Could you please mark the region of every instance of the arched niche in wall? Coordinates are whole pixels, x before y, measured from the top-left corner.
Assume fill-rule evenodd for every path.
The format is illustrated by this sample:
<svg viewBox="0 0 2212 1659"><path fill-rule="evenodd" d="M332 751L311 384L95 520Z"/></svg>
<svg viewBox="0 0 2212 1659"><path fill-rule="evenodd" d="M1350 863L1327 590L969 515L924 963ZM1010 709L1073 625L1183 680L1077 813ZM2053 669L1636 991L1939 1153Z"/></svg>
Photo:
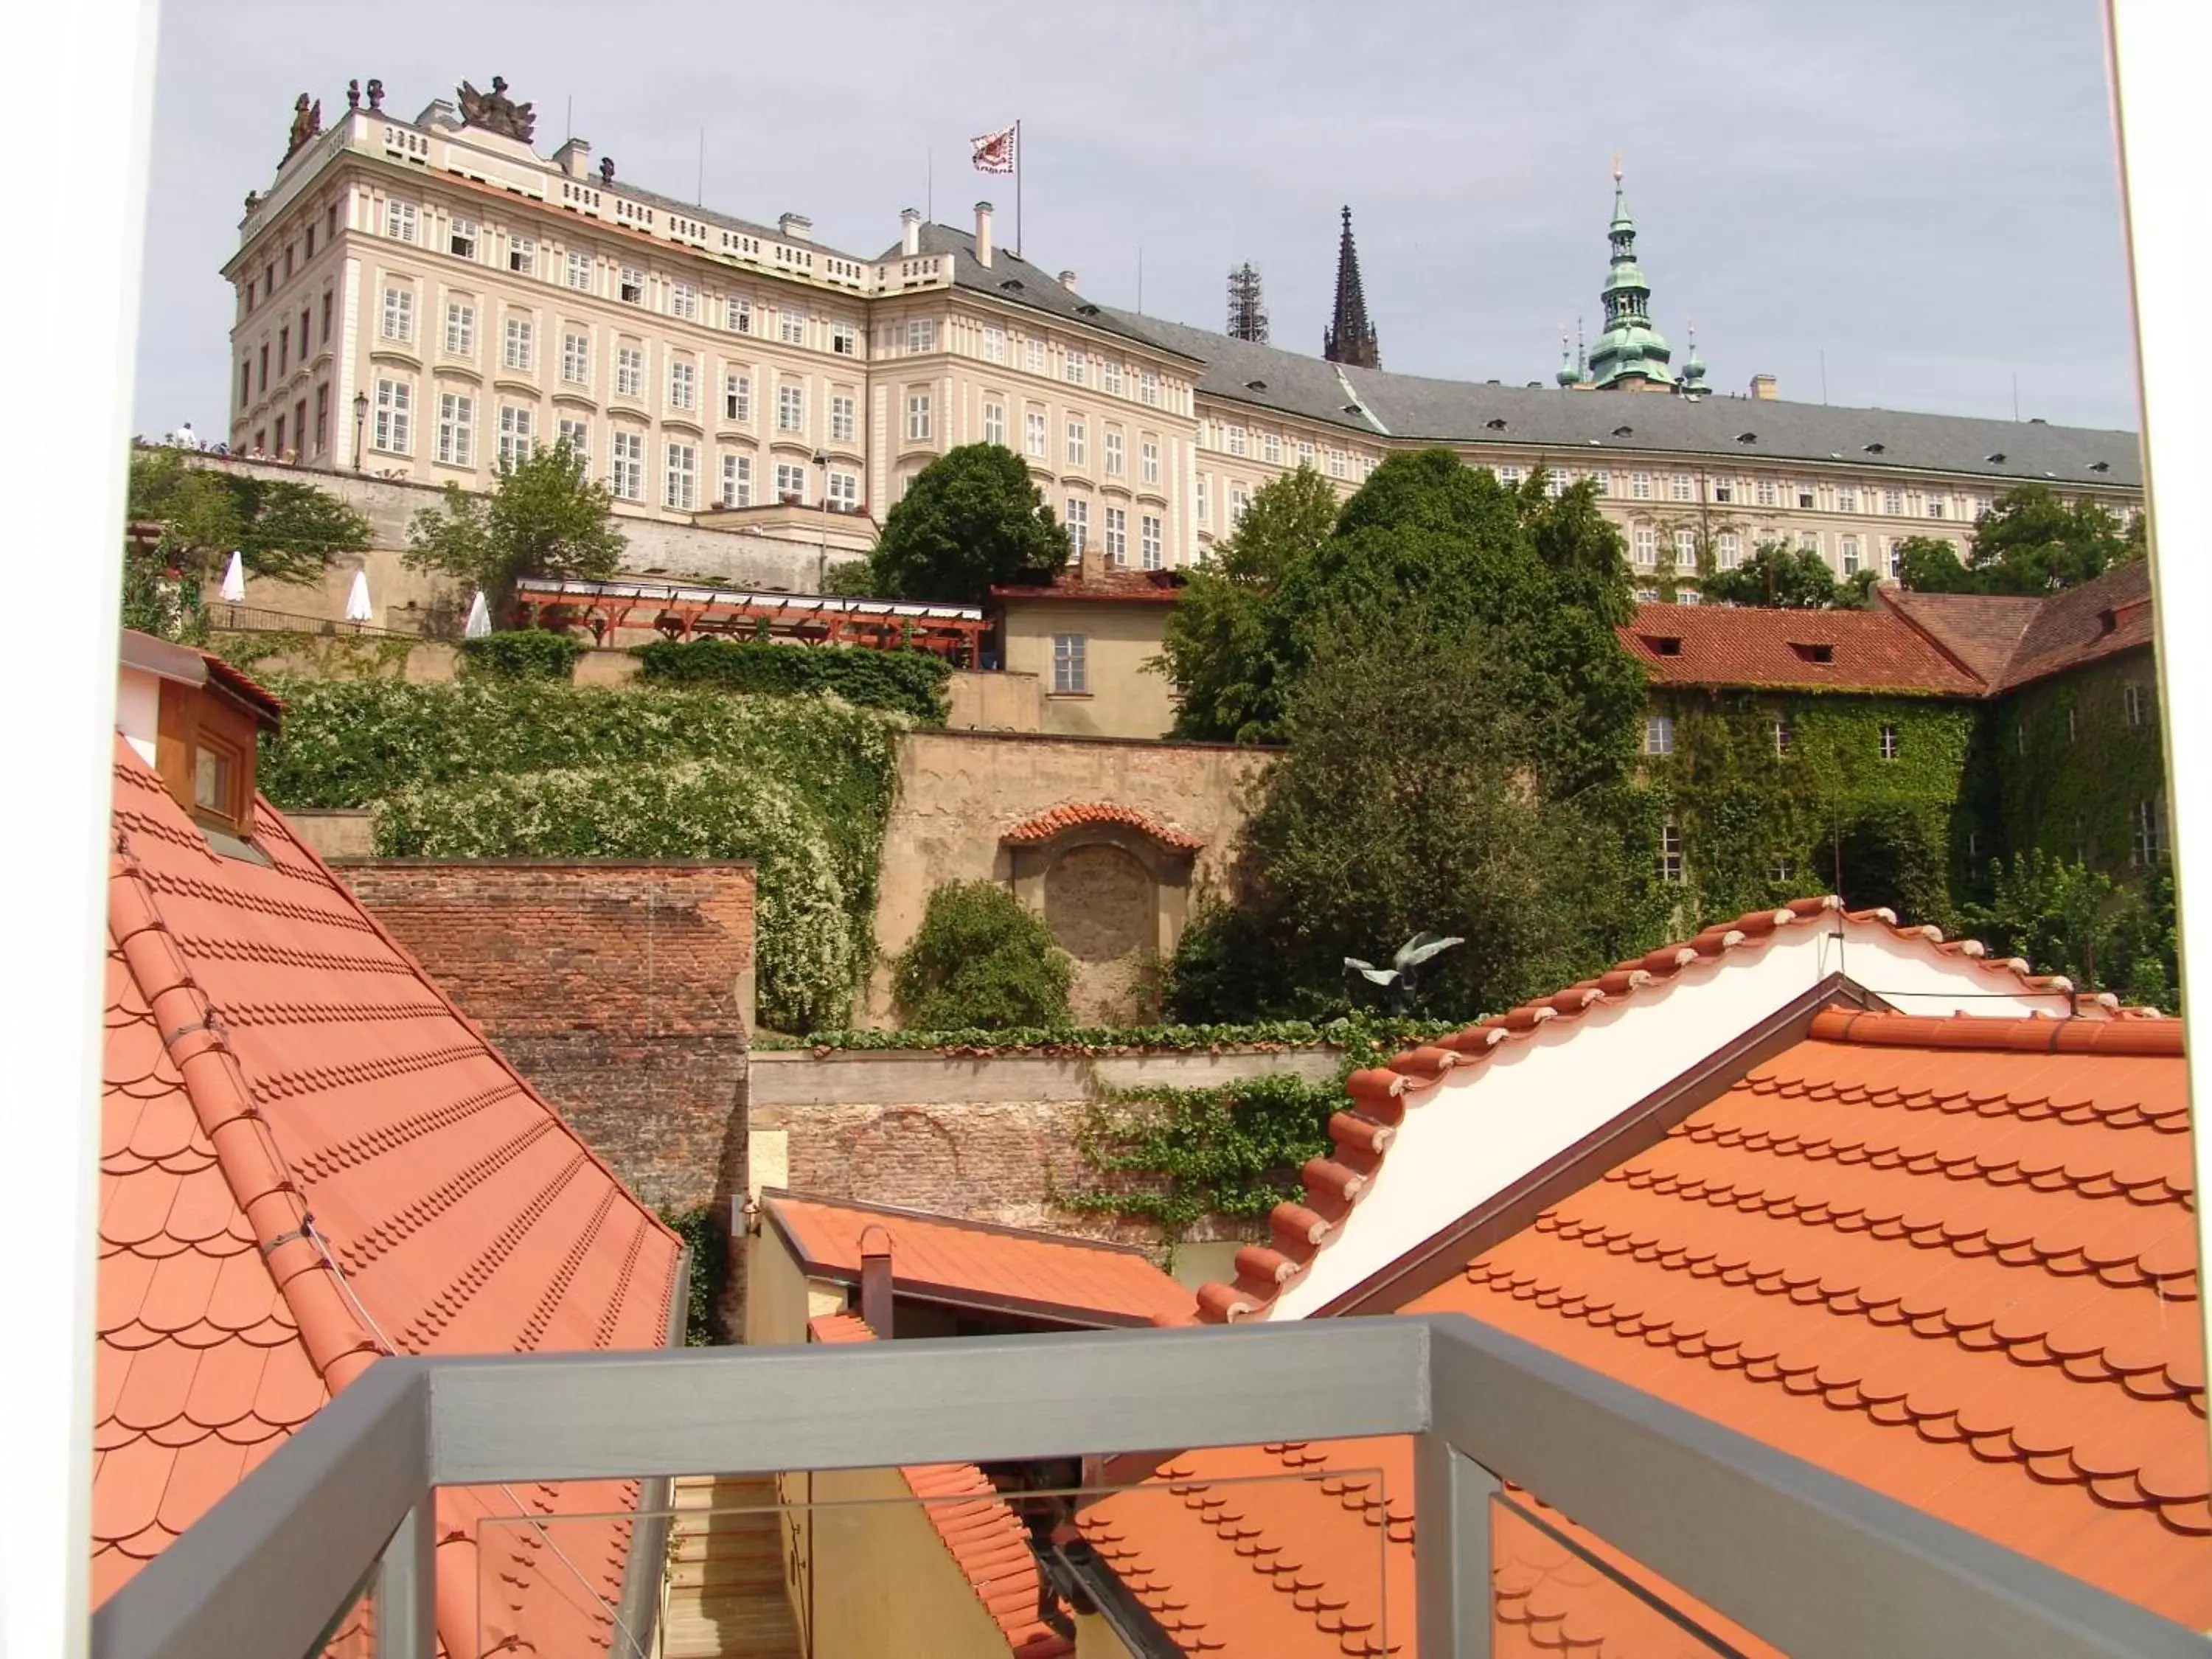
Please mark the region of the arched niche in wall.
<svg viewBox="0 0 2212 1659"><path fill-rule="evenodd" d="M1056 807L1010 827L1000 837L1009 855L1009 879L1018 898L1039 914L1076 963L1075 1012L1078 1019L1112 1022L1136 1015L1149 963L1171 956L1188 916L1193 863L1204 842L1133 808L1105 802Z"/></svg>

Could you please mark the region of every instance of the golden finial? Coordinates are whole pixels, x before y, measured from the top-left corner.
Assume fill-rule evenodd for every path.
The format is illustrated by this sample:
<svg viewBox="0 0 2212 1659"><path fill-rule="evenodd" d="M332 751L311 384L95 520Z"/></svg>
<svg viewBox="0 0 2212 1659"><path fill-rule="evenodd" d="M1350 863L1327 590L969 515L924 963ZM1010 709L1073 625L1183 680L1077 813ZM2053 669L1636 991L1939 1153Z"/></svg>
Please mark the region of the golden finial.
<svg viewBox="0 0 2212 1659"><path fill-rule="evenodd" d="M1612 174L1617 185L1622 180L1623 170L1621 154L1616 150L1612 156Z"/></svg>

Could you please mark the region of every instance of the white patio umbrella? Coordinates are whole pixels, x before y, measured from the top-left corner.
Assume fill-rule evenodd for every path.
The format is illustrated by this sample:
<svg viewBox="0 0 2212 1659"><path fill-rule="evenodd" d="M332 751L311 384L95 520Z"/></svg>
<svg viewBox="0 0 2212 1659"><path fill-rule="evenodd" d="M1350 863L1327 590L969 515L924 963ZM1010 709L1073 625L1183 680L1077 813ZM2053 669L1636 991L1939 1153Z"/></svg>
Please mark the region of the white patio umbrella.
<svg viewBox="0 0 2212 1659"><path fill-rule="evenodd" d="M367 623L374 618L365 570L356 572L345 608L345 620Z"/></svg>
<svg viewBox="0 0 2212 1659"><path fill-rule="evenodd" d="M493 630L485 593L478 589L469 611L465 627L465 638L476 639L487 637Z"/></svg>
<svg viewBox="0 0 2212 1659"><path fill-rule="evenodd" d="M220 597L223 602L234 605L242 603L245 598L245 575L240 550L233 550L220 589Z"/></svg>

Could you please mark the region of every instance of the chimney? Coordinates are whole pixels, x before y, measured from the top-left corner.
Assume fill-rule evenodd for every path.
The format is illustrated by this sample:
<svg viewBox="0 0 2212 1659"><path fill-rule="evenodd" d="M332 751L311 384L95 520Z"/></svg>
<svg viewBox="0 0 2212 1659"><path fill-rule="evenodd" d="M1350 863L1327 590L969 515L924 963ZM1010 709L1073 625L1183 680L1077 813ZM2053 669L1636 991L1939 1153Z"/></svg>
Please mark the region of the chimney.
<svg viewBox="0 0 2212 1659"><path fill-rule="evenodd" d="M1058 280L1063 287L1070 291L1076 290L1078 280L1077 273L1072 270L1063 270L1058 273Z"/></svg>
<svg viewBox="0 0 2212 1659"><path fill-rule="evenodd" d="M553 164L569 178L580 179L587 177L590 172L591 147L587 141L572 137L565 141L553 154Z"/></svg>
<svg viewBox="0 0 2212 1659"><path fill-rule="evenodd" d="M889 1340L893 1338L893 1276L891 1261L891 1238L887 1230L879 1224L872 1224L864 1229L860 1240L860 1317L879 1340Z"/></svg>
<svg viewBox="0 0 2212 1659"><path fill-rule="evenodd" d="M975 203L975 254L977 263L987 269L993 264L993 204L987 201Z"/></svg>
<svg viewBox="0 0 2212 1659"><path fill-rule="evenodd" d="M918 210L909 208L900 211L902 257L910 258L918 254L921 215Z"/></svg>
<svg viewBox="0 0 2212 1659"><path fill-rule="evenodd" d="M1750 394L1753 398L1761 400L1775 400L1779 397L1776 379L1772 374L1760 374L1753 376L1750 384Z"/></svg>
<svg viewBox="0 0 2212 1659"><path fill-rule="evenodd" d="M130 746L152 768L177 805L208 831L246 842L254 836L255 769L258 734L278 726L283 706L270 694L221 659L142 633L124 629L120 637L117 726Z"/></svg>
<svg viewBox="0 0 2212 1659"><path fill-rule="evenodd" d="M811 242L812 227L811 218L794 213L786 213L780 216L777 222L780 234L787 241L800 243Z"/></svg>

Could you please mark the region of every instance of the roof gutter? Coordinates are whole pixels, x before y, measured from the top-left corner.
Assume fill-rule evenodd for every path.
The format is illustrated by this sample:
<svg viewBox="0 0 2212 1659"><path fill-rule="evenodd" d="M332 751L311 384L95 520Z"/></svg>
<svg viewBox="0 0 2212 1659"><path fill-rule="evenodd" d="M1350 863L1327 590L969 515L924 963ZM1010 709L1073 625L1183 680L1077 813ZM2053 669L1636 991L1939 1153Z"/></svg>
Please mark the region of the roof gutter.
<svg viewBox="0 0 2212 1659"><path fill-rule="evenodd" d="M615 1613L617 1643L611 1659L648 1659L656 1652L655 1629L661 1609L667 1566L666 1547L672 1499L672 1479L658 1475L640 1481L634 1525ZM693 1261L688 1246L680 1252L663 1346L675 1349L684 1346Z"/></svg>

